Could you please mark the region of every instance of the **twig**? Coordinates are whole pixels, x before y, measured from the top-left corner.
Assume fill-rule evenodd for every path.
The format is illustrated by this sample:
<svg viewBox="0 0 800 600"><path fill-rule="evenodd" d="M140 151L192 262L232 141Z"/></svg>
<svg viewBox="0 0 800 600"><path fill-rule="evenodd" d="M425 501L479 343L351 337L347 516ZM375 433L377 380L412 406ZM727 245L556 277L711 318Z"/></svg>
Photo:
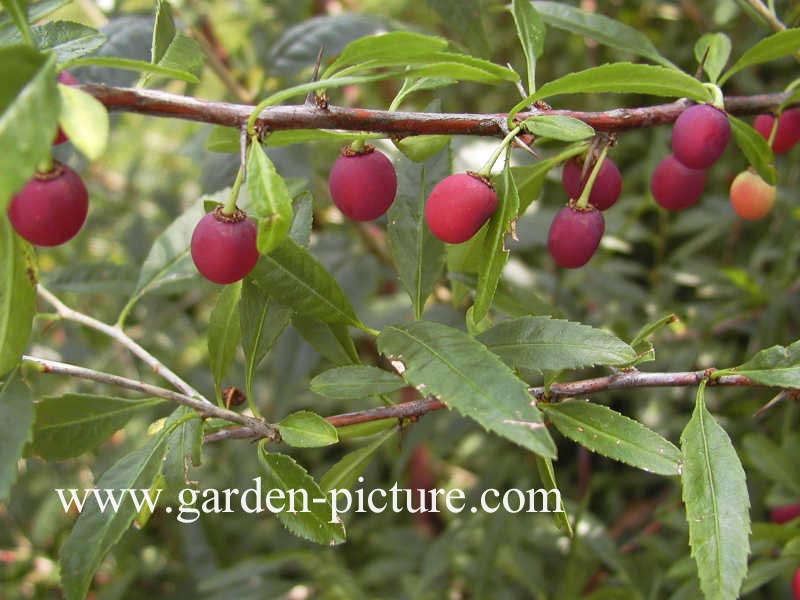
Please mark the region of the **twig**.
<svg viewBox="0 0 800 600"><path fill-rule="evenodd" d="M786 29L786 25L782 23L780 19L777 18L761 0L747 0L748 4L765 20L774 31L780 32Z"/></svg>

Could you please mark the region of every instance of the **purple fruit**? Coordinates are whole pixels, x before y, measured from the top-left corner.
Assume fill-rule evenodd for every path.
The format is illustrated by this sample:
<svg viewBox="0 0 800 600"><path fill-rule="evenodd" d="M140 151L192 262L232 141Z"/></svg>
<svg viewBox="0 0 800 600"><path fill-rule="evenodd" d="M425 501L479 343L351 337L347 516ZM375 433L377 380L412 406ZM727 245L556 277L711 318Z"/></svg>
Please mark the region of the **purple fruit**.
<svg viewBox="0 0 800 600"><path fill-rule="evenodd" d="M684 209L696 203L702 195L706 179L706 172L702 170L690 169L672 155L668 155L658 164L651 177L650 186L651 192L656 202L662 207L669 210L675 211Z"/></svg>
<svg viewBox="0 0 800 600"><path fill-rule="evenodd" d="M222 214L222 206L203 216L194 230L191 241L191 255L194 263L200 274L210 281L219 284L230 284L244 278L254 268L259 256L256 244L257 230L255 223L247 217L245 213L238 209L230 216Z"/></svg>
<svg viewBox="0 0 800 600"><path fill-rule="evenodd" d="M586 264L591 258L598 247L604 231L604 219L602 213L594 207L590 206L586 209L579 209L572 203L561 208L551 223L548 235L548 251L558 265L565 268L577 268Z"/></svg>
<svg viewBox="0 0 800 600"><path fill-rule="evenodd" d="M491 218L497 207L497 196L487 180L475 174L469 173L461 173L447 176L435 186L427 198L424 211L426 223L431 232L439 239L445 242L455 244L464 242L472 238L483 225Z"/></svg>
<svg viewBox="0 0 800 600"><path fill-rule="evenodd" d="M730 125L724 112L708 104L692 105L680 115L673 126L671 144L672 150L675 157L686 166L693 169L705 169L711 166L723 153L731 135Z"/></svg>
<svg viewBox="0 0 800 600"><path fill-rule="evenodd" d="M620 172L617 167L610 158L605 158L601 166L589 196L589 203L602 211L611 207L617 200L620 194L622 184ZM584 163L574 158L565 163L562 173L562 184L570 199L577 200L581 194L589 177L591 170L587 170L585 176L581 178Z"/></svg>
<svg viewBox="0 0 800 600"><path fill-rule="evenodd" d="M386 156L367 144L363 152L354 151L347 147L343 148L341 153L332 166L329 175L329 188L332 200L345 216L358 221L368 221L378 218L388 210L396 194L397 180L393 165Z"/></svg>

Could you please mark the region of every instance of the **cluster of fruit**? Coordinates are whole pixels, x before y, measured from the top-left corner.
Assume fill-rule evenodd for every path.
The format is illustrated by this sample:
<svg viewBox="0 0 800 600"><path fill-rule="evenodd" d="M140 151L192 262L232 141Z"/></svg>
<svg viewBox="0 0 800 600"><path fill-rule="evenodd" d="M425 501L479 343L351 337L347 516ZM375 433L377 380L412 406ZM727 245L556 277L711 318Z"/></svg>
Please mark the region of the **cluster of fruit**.
<svg viewBox="0 0 800 600"><path fill-rule="evenodd" d="M771 510L770 519L773 523L782 524L792 521L800 516L800 503L779 506ZM800 600L800 566L795 571L792 578L791 587L794 600Z"/></svg>

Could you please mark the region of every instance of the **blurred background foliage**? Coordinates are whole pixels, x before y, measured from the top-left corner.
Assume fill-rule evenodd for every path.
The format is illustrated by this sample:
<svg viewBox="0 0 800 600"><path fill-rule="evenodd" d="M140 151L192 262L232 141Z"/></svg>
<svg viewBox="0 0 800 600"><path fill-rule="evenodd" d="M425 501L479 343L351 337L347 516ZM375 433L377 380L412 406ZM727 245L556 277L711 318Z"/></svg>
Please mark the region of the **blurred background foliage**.
<svg viewBox="0 0 800 600"><path fill-rule="evenodd" d="M556 473L572 519L579 519L574 540L568 540L545 514L352 514L346 517L348 544L322 549L291 536L272 518L241 513L206 515L193 524L181 524L160 509L143 529L128 532L95 579L95 598L434 598L699 598L677 481L621 466L560 439ZM556 269L544 248L551 215L565 202L558 168L549 174L539 198L521 219L502 291L528 312L554 315L609 329L628 341L645 322L673 312L681 319L655 336L656 360L642 368L661 371L733 366L770 344L787 345L800 337L799 147L777 159L779 179L776 207L766 220L748 224L736 219L727 202L727 185L747 164L733 145L712 170L702 202L684 212L670 215L656 207L648 193L649 174L668 150L668 127L623 133L610 154L623 172L623 197L606 216L606 237L590 265L571 273ZM320 45L330 57L353 38L400 27L441 34L473 54L524 70L510 15L501 2L379 0L173 1L179 24L204 41L217 68L207 67L200 84L155 81L158 88L200 97L247 103L308 77ZM56 156L82 171L92 195L88 224L70 245L39 251L42 282L72 306L113 323L135 284L139 268L157 234L201 196L231 185L238 157L206 151L207 125L118 113L106 157L88 166L66 143ZM76 515L64 515L53 488L88 487L114 461L143 442L149 421L168 413L165 405L146 419L134 420L92 455L59 463L26 460L9 504L0 507L0 598L58 598L57 552ZM767 389L709 389L709 404L731 436L747 468L754 526L752 563L745 598L789 598L788 579L800 556L781 549L800 527L765 524L769 507L800 499L773 465L795 462L800 450L797 402L784 401L757 418L752 414L772 397ZM441 412L420 419L383 446L365 472L366 487L460 487L474 501L485 487L529 489L540 485L533 458L457 415ZM366 323L374 327L411 317L410 304L393 271L365 242L376 230L346 222L330 206L325 175L338 150L337 144L315 143L269 150L282 176L301 179L313 199L315 218L311 249L337 279ZM770 32L740 1L582 1L579 6L623 21L648 35L665 56L691 73L696 69L691 47L702 33L722 30L733 39L733 58ZM212 392L204 333L219 289L188 273L137 304L128 320L130 334L204 392ZM255 401L271 421L304 407L325 415L376 406L376 398L344 402L323 398L308 391L308 379L330 365L290 326L258 373ZM80 0L66 6L53 16L100 27L110 38L101 52L149 60L153 5L146 1ZM31 353L143 379L153 379L126 352L94 332L40 316ZM649 389L604 393L592 398L640 420L675 442L689 415L694 389ZM247 488L258 473L255 447L245 440L207 445L203 465L189 474L203 488ZM538 81L629 56L549 28ZM422 111L435 96L449 112L503 112L519 100L516 88L464 84L416 96L403 107ZM741 72L726 86L726 95L779 91L798 75L797 62L786 59ZM335 104L386 108L399 87L396 81L331 92ZM332 448L289 452L317 477L362 440L347 441ZM562 96L557 107L592 110L654 103L652 97ZM487 140L453 139L452 156L456 169L477 168L492 146ZM463 306L449 303L446 279L424 317L463 326ZM100 388L73 380L32 377L37 396ZM130 86L133 75L94 68L75 71L79 80ZM795 2L775 2L786 23L798 23L800 8ZM362 338L357 346L365 362L380 363L373 344ZM236 361L227 381L241 386L241 362ZM412 164L394 152L399 171ZM567 375L571 379L603 373L587 371ZM531 159L519 151L514 159L525 165Z"/></svg>

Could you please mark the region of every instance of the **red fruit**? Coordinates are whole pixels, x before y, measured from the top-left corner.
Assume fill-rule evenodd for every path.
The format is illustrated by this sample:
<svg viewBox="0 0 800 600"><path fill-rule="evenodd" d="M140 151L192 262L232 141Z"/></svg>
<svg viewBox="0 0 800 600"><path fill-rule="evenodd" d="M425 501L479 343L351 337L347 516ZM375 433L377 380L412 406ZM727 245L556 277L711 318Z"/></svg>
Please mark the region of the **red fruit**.
<svg viewBox="0 0 800 600"><path fill-rule="evenodd" d="M734 212L743 219L753 221L761 219L769 213L775 200L776 188L765 181L756 173L749 171L743 171L736 176L730 187L730 200Z"/></svg>
<svg viewBox="0 0 800 600"><path fill-rule="evenodd" d="M65 71L61 71L57 77L58 82L65 85L77 85L80 83L71 75ZM59 128L55 137L51 145L58 145L64 142L68 139L64 132Z"/></svg>
<svg viewBox="0 0 800 600"><path fill-rule="evenodd" d="M497 197L488 180L476 174L467 172L451 175L442 180L433 188L426 201L425 210L425 219L429 229L438 239L448 243L457 244L469 240L491 217L497 208Z"/></svg>
<svg viewBox="0 0 800 600"><path fill-rule="evenodd" d="M194 263L201 275L210 281L220 284L228 284L241 280L254 268L259 256L256 244L257 232L255 223L247 217L243 211L237 208L233 215L223 215L221 206L203 217L194 229L191 241L191 253Z"/></svg>
<svg viewBox="0 0 800 600"><path fill-rule="evenodd" d="M703 104L691 106L680 115L673 126L671 144L673 155L686 166L693 169L705 169L711 166L722 154L730 138L731 132L730 125L724 112L710 105Z"/></svg>
<svg viewBox="0 0 800 600"><path fill-rule="evenodd" d="M773 523L782 524L790 521L799 516L800 516L800 503L798 503L776 507L770 511L770 519Z"/></svg>
<svg viewBox="0 0 800 600"><path fill-rule="evenodd" d="M368 221L378 218L386 212L392 203L396 193L397 185L396 173L392 164L387 157L372 146L366 144L364 152L356 152L345 146L331 168L329 175L329 187L332 200L342 213L352 219L359 221Z"/></svg>
<svg viewBox="0 0 800 600"><path fill-rule="evenodd" d="M548 251L558 265L565 268L577 268L586 264L591 258L598 246L604 232L604 219L601 212L594 207L586 209L579 209L571 203L560 209L551 223L548 235Z"/></svg>
<svg viewBox="0 0 800 600"><path fill-rule="evenodd" d="M778 119L778 125L775 137L771 146L774 153L785 153L792 149L800 140L800 109L796 108L783 111ZM756 117L753 126L764 138L768 140L775 120L773 116L765 114Z"/></svg>
<svg viewBox="0 0 800 600"><path fill-rule="evenodd" d="M705 171L688 168L672 155L668 155L658 164L651 177L650 186L651 192L656 202L663 208L675 211L684 209L696 203L702 195L706 179Z"/></svg>
<svg viewBox="0 0 800 600"><path fill-rule="evenodd" d="M85 221L88 211L88 193L81 177L66 165L54 162L52 170L45 173L35 173L19 193L12 198L7 209L8 218L16 232L23 238L37 246L56 246L64 243L76 235Z"/></svg>
<svg viewBox="0 0 800 600"><path fill-rule="evenodd" d="M620 172L611 159L605 158L598 173L589 196L589 203L602 211L611 207L619 197L622 185ZM562 173L562 184L570 199L577 200L583 191L590 174L590 170L581 178L583 163L577 159L571 159L565 163Z"/></svg>
<svg viewBox="0 0 800 600"><path fill-rule="evenodd" d="M800 566L795 571L792 578L792 591L794 600L800 600Z"/></svg>

